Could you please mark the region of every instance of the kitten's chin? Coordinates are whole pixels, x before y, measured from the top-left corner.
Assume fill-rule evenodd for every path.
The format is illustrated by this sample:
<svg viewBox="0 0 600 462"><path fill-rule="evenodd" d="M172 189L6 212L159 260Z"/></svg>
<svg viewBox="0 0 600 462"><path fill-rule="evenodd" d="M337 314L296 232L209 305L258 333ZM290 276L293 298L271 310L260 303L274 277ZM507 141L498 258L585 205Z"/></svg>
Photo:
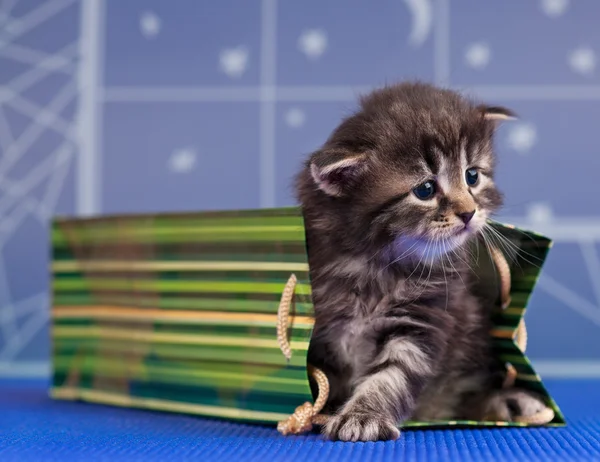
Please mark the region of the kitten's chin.
<svg viewBox="0 0 600 462"><path fill-rule="evenodd" d="M475 231L471 229L465 228L454 234L438 238L416 237L400 236L395 239L393 245L393 257L397 262L408 261L435 262L445 255L454 252L465 244L476 235Z"/></svg>

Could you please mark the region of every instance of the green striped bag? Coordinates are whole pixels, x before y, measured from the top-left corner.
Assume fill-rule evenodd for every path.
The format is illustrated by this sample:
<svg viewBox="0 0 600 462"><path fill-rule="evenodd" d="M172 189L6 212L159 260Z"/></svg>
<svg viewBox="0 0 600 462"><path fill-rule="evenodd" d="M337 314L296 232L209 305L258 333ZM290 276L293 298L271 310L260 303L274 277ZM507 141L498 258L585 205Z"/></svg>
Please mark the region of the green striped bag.
<svg viewBox="0 0 600 462"><path fill-rule="evenodd" d="M298 207L272 209L171 214L111 216L81 219L56 218L52 227L52 304L53 380L51 394L56 399L77 400L270 424L280 423L280 432L290 433L290 415L301 419L303 410L309 413L304 422L291 424L306 429L320 420L315 415L321 402L312 395L308 377L307 353L314 321L303 217ZM510 365L517 385L541 393L555 413L550 426L562 426L566 421L517 343L517 332L551 241L540 235L492 222L493 227L519 249L518 253L511 252L511 246L499 246L509 264L510 290L507 306L494 312L493 340L498 357ZM485 263L486 247L477 248L480 280L490 283L491 290L500 290L496 280L501 268ZM407 422L403 427L428 426L524 426L528 423L446 421L442 422Z"/></svg>

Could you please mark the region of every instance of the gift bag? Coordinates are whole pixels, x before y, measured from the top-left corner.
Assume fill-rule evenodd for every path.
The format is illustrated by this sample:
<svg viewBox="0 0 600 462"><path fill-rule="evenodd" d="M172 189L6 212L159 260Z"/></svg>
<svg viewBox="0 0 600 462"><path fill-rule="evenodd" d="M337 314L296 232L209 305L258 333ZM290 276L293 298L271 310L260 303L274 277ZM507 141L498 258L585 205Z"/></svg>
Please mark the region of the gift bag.
<svg viewBox="0 0 600 462"><path fill-rule="evenodd" d="M54 219L52 229L52 397L260 423L277 424L282 433L300 433L328 418L319 413L328 393L327 375L307 364L307 353L314 323L309 264L302 213L298 207L272 209ZM492 312L494 326L491 334L496 355L507 365L507 381L542 394L554 415L548 426L564 426L565 420L525 355L526 330L522 321L529 299L551 244L547 237L491 221L494 231L502 236L489 243L475 242L471 254L477 257L476 267L479 289L492 295L497 302ZM536 422L483 422L445 421L441 422L405 422L402 427L427 426L528 426ZM312 395L309 374L318 383L317 392Z"/></svg>

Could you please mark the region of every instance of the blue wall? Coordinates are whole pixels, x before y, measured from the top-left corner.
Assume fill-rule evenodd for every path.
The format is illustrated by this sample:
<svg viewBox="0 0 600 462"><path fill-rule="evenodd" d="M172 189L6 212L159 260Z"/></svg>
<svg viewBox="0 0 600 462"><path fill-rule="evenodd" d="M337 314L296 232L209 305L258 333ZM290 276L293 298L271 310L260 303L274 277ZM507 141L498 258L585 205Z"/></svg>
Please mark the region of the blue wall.
<svg viewBox="0 0 600 462"><path fill-rule="evenodd" d="M0 3L0 374L42 374L48 355L48 266L47 223L51 215L252 207L293 204L289 181L304 156L322 143L341 118L355 107L356 96L381 83L416 77L450 86L517 110L522 120L505 125L499 130L500 184L507 194L506 220L549 234L556 241L527 316L531 339L528 351L546 374L592 374L600 372L600 213L597 177L600 172L597 131L600 114L600 75L596 53L600 53L600 3L590 0L499 1L463 0L237 0L80 0L22 0Z"/></svg>

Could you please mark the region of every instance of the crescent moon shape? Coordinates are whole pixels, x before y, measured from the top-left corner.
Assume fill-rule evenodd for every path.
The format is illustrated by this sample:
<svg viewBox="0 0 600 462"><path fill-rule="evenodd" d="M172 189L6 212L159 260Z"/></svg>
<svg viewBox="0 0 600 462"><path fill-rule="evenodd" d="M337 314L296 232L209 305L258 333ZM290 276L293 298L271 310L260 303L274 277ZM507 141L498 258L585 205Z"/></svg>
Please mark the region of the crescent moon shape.
<svg viewBox="0 0 600 462"><path fill-rule="evenodd" d="M411 13L412 17L412 26L409 38L409 43L413 46L419 46L428 38L432 25L432 9L430 0L404 0L404 2Z"/></svg>

